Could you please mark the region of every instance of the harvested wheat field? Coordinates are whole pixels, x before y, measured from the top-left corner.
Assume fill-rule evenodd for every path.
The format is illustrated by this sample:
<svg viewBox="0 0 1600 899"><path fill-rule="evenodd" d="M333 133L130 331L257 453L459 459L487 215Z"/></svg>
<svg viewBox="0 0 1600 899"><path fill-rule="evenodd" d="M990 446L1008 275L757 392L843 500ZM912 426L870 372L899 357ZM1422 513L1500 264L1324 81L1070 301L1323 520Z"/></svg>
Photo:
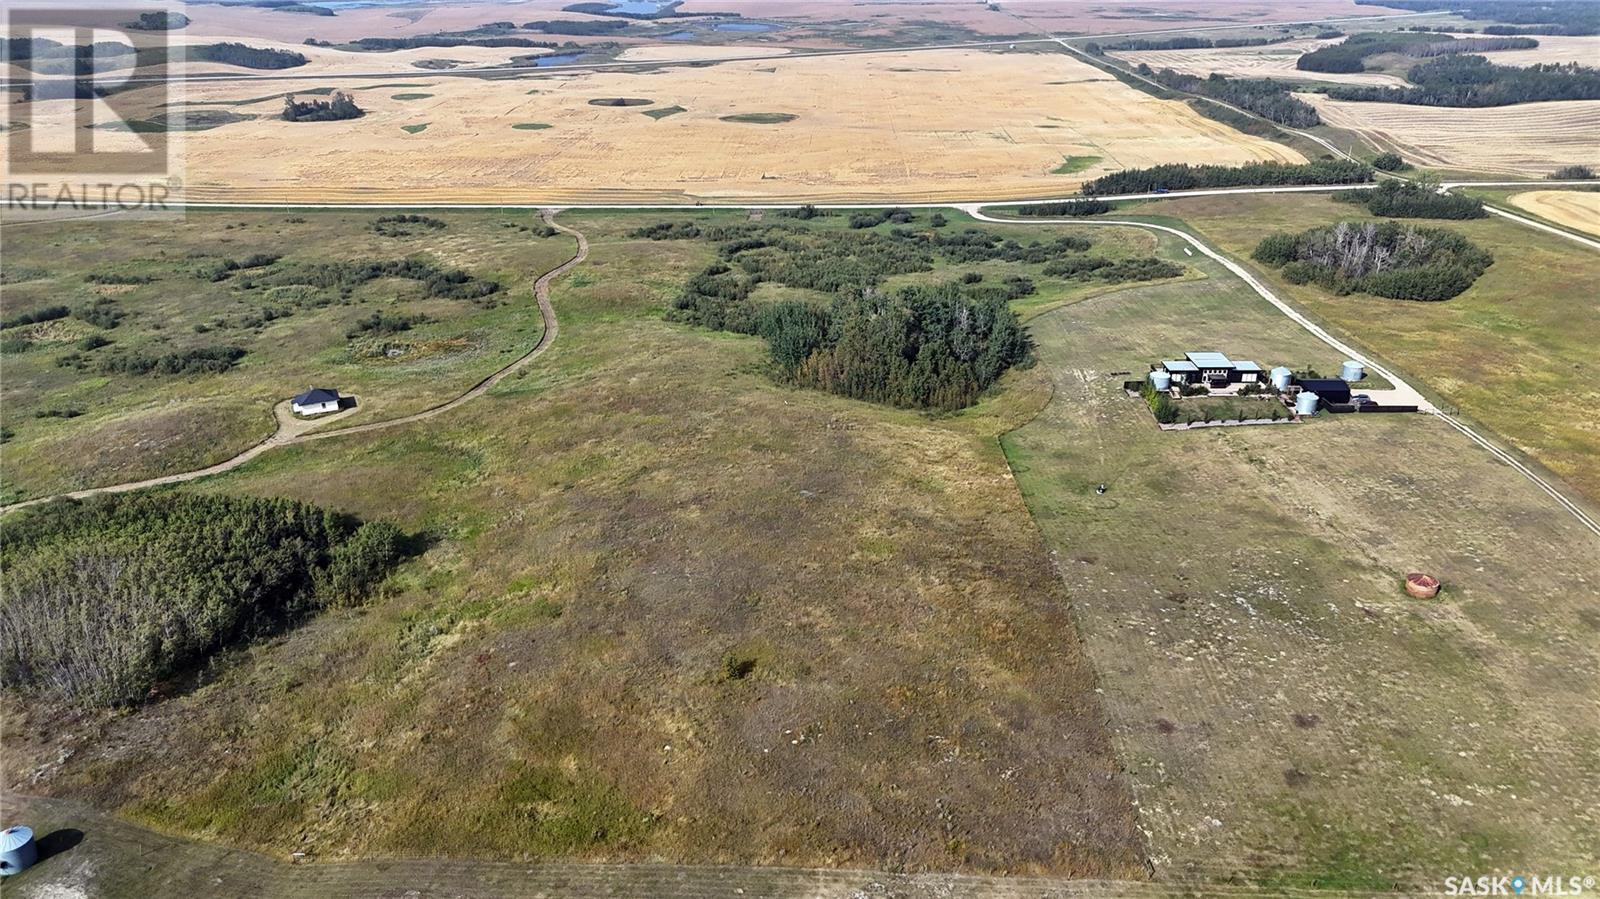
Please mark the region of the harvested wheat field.
<svg viewBox="0 0 1600 899"><path fill-rule="evenodd" d="M1382 86L1405 86L1406 82L1399 77L1375 73L1336 74L1302 71L1294 67L1300 55L1343 40L1302 39L1264 46L1175 50L1113 52L1108 55L1134 66L1143 63L1158 71L1165 68L1202 77L1216 72L1231 77L1288 79Z"/></svg>
<svg viewBox="0 0 1600 899"><path fill-rule="evenodd" d="M1151 98L1066 55L952 50L814 59L775 59L653 71L525 76L500 80L440 79L421 96L370 87L355 94L367 115L351 122L287 123L275 118L275 101L236 106L260 87L208 83L191 85L188 101L260 116L188 135L187 198L246 201L671 202L759 199L806 201L941 200L1059 196L1107 170L1200 159L1225 165L1264 160L1302 161L1296 151L1200 117L1183 104ZM1100 156L1101 163L1072 175L1050 174L1067 156ZM276 91L326 87L312 80L273 82ZM428 122L426 130L410 135L402 127ZM676 107L684 110L662 118L649 115ZM623 106L615 98L646 101Z"/></svg>
<svg viewBox="0 0 1600 899"><path fill-rule="evenodd" d="M1490 108L1441 108L1399 104L1332 101L1320 95L1306 95L1328 124L1358 133L1374 148L1398 151L1410 160L1425 165L1511 175L1546 174L1569 164L1600 164L1600 101L1542 102Z"/></svg>
<svg viewBox="0 0 1600 899"><path fill-rule="evenodd" d="M1600 236L1600 192L1556 190L1541 190L1515 194L1508 199L1513 205L1560 225Z"/></svg>
<svg viewBox="0 0 1600 899"><path fill-rule="evenodd" d="M1503 65L1528 66L1549 63L1577 63L1589 66L1600 66L1600 36L1563 36L1537 35L1538 47L1526 50L1497 51L1485 55L1491 62Z"/></svg>

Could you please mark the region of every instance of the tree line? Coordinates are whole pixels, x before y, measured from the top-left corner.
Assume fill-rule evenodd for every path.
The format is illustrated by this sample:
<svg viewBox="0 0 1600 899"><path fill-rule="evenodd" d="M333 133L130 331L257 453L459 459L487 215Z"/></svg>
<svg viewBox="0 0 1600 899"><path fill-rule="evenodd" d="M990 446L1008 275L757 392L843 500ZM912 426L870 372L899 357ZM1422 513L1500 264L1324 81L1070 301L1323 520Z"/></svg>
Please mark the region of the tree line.
<svg viewBox="0 0 1600 899"><path fill-rule="evenodd" d="M1115 204L1104 200L1091 198L1089 199L1027 204L1017 207L1016 214L1024 216L1036 216L1055 217L1060 216L1085 217L1103 214L1116 208Z"/></svg>
<svg viewBox="0 0 1600 899"><path fill-rule="evenodd" d="M1482 31L1487 34L1521 34L1588 35L1600 34L1600 5L1587 0L1542 0L1533 4L1522 0L1392 0L1355 0L1359 5L1376 5L1419 12L1450 11L1469 19L1505 23L1486 26Z"/></svg>
<svg viewBox="0 0 1600 899"><path fill-rule="evenodd" d="M1428 218L1461 220L1487 217L1482 200L1462 195L1439 193L1432 184L1388 180L1374 188L1339 192L1332 195L1335 201L1363 205L1374 215L1391 218Z"/></svg>
<svg viewBox="0 0 1600 899"><path fill-rule="evenodd" d="M1288 84L1270 79L1234 79L1215 72L1204 78L1164 68L1156 72L1142 62L1136 71L1166 87L1230 104L1261 116L1279 124L1300 128L1312 127L1322 123L1315 108L1295 97Z"/></svg>
<svg viewBox="0 0 1600 899"><path fill-rule="evenodd" d="M1328 89L1328 96L1342 100L1401 103L1415 105L1461 107L1490 107L1533 102L1600 99L1600 69L1575 64L1539 64L1525 67L1496 65L1478 54L1438 58L1415 66L1407 72L1408 87L1339 86Z"/></svg>
<svg viewBox="0 0 1600 899"><path fill-rule="evenodd" d="M1391 298L1427 301L1447 300L1465 291L1494 262L1491 254L1451 230L1422 228L1393 221L1381 223L1341 222L1296 234L1278 233L1263 239L1252 253L1252 259L1281 268L1284 278L1294 284L1314 283L1341 295L1358 292Z"/></svg>
<svg viewBox="0 0 1600 899"><path fill-rule="evenodd" d="M1525 37L1458 38L1451 34L1437 33L1416 34L1408 32L1364 32L1349 37L1339 44L1320 48L1300 56L1295 63L1299 70L1329 73L1356 73L1364 71L1366 58L1392 52L1414 58L1431 58L1452 55L1535 48L1539 41Z"/></svg>
<svg viewBox="0 0 1600 899"><path fill-rule="evenodd" d="M356 603L402 559L406 542L400 531L386 522L363 522L304 503L283 500L143 491L101 496L82 501L59 500L0 521L0 562L8 573L0 590L0 660L9 689L89 706L128 706L145 700L158 685L195 670L221 650L275 633L324 607Z"/></svg>
<svg viewBox="0 0 1600 899"><path fill-rule="evenodd" d="M1303 164L1272 162L1249 163L1243 166L1166 164L1140 169L1127 169L1086 182L1080 190L1085 195L1140 193L1225 187L1363 183L1373 181L1372 168L1363 163L1345 160L1318 160Z"/></svg>

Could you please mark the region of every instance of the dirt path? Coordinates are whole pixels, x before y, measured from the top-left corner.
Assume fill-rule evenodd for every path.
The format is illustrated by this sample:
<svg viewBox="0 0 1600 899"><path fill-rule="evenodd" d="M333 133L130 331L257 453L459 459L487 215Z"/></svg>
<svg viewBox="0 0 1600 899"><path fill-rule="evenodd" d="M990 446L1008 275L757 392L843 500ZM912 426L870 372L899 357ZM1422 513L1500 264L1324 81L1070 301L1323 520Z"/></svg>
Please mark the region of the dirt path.
<svg viewBox="0 0 1600 899"><path fill-rule="evenodd" d="M77 499L104 493L118 493L191 481L232 470L275 448L317 440L396 427L429 419L449 411L484 394L508 376L522 369L547 350L559 333L559 325L550 298L550 287L555 279L584 261L589 253L586 235L556 223L551 210L542 210L541 215L545 223L558 231L573 235L577 243L576 252L571 258L540 276L535 283L534 292L543 322L543 334L531 350L451 400L414 414L344 428L313 430L329 423L354 415L360 408L347 409L327 418L303 419L293 414L287 399L273 408L277 427L271 436L231 458L204 468L147 479L36 498L0 507L0 514L62 498Z"/></svg>
<svg viewBox="0 0 1600 899"><path fill-rule="evenodd" d="M453 859L397 859L290 863L252 852L157 833L73 801L5 794L0 807L8 823L25 822L47 843L37 866L6 880L4 895L21 899L124 899L151 897L205 897L211 899L274 897L361 899L469 897L484 899L892 899L1065 899L1069 897L1311 897L1335 899L1342 893L1229 885L1190 887L1146 882L1073 880L1059 878L712 865L547 863Z"/></svg>

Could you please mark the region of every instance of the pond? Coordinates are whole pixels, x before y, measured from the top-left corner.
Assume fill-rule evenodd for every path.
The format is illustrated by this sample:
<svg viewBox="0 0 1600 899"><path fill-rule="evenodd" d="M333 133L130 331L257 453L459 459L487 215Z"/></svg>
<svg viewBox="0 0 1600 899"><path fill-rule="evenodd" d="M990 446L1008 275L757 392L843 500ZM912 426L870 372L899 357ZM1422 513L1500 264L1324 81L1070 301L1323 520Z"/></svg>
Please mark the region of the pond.
<svg viewBox="0 0 1600 899"><path fill-rule="evenodd" d="M696 35L691 31L678 31L662 36L661 40L672 41L689 41L694 39Z"/></svg>
<svg viewBox="0 0 1600 899"><path fill-rule="evenodd" d="M783 26L769 23L755 22L717 22L712 27L715 31L734 32L760 33L780 30Z"/></svg>
<svg viewBox="0 0 1600 899"><path fill-rule="evenodd" d="M533 58L534 65L538 67L544 67L569 64L577 61L582 57L583 53L565 53L561 54L544 55Z"/></svg>
<svg viewBox="0 0 1600 899"><path fill-rule="evenodd" d="M657 14L669 4L668 0L620 0L605 11L610 14L649 16Z"/></svg>

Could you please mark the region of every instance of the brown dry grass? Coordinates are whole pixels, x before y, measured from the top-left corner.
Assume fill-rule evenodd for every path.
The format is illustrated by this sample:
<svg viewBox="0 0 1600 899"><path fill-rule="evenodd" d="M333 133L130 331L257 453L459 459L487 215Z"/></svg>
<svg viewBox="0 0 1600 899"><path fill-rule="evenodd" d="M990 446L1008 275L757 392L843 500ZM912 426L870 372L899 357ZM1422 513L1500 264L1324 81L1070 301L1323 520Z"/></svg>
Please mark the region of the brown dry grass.
<svg viewBox="0 0 1600 899"><path fill-rule="evenodd" d="M1410 161L1425 165L1512 175L1545 174L1569 164L1600 164L1600 101L1543 102L1491 108L1440 108L1400 104L1334 101L1319 95L1304 95L1330 125L1356 132L1375 148L1397 150Z"/></svg>
<svg viewBox="0 0 1600 899"><path fill-rule="evenodd" d="M1510 196L1509 201L1514 205L1558 224L1600 236L1600 192L1579 191L1546 190L1520 193Z"/></svg>
<svg viewBox="0 0 1600 899"><path fill-rule="evenodd" d="M290 124L274 119L275 102L232 108L266 117L187 135L187 197L199 200L606 202L765 199L804 200L931 200L1059 195L1108 170L1190 160L1232 164L1265 159L1301 161L1297 152L1199 116L1183 104L1151 98L1064 54L932 51L818 59L775 59L641 73L615 72L505 80L439 79L424 100L395 100L385 89L359 92L367 116L346 122ZM682 105L688 111L657 122L634 108L592 107L589 99L620 96L650 98L656 107ZM189 102L237 101L262 93L249 85L192 84ZM800 118L782 126L722 122L725 115L789 111ZM1071 176L1050 174L1066 156L1100 156L1101 164ZM66 116L70 101L35 104L43 116ZM320 86L313 80L273 82L278 91ZM529 132L510 127L519 122L549 123L553 128ZM408 136L401 126L431 121L427 131Z"/></svg>
<svg viewBox="0 0 1600 899"><path fill-rule="evenodd" d="M715 244L636 241L627 232L660 216L595 214L567 220L591 236L590 260L553 291L562 337L528 374L429 424L292 448L193 489L300 497L432 534L437 543L361 614L333 615L238 656L197 692L126 715L60 722L43 709L7 709L7 773L13 783L57 755L65 733L77 750L60 772L27 789L83 797L172 830L285 854L306 847L322 858L404 856L553 857L1053 872L1089 877L1142 878L1141 843L1067 603L994 437L1030 416L1048 397L1041 371L1016 372L1004 393L961 415L935 418L777 386L763 369L761 341L663 323L658 311L687 275L714 258ZM728 657L754 660L742 679L727 676Z"/></svg>

